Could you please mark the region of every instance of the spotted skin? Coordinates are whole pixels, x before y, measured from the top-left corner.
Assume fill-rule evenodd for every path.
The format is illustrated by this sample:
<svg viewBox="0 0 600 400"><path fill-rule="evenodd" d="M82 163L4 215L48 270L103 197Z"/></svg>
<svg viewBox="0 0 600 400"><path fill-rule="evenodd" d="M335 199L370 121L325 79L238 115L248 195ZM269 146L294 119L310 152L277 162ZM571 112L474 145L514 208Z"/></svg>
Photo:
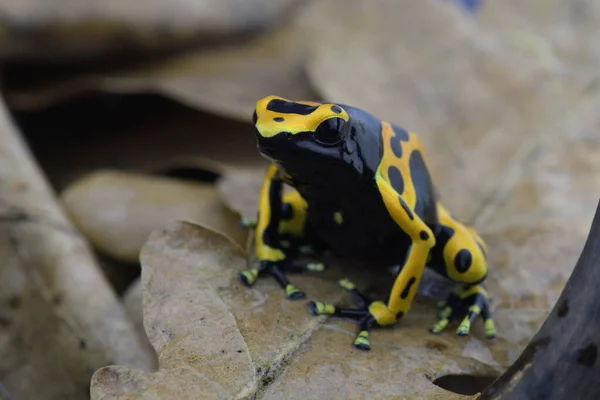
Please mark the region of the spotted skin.
<svg viewBox="0 0 600 400"><path fill-rule="evenodd" d="M443 304L437 322L431 329L434 334L443 331L453 318L465 315L457 331L457 335L467 335L475 318L482 316L488 337L496 336L483 282L487 275L486 244L473 228L465 225L453 217L438 199L422 145L417 135L388 122L382 121L362 110L342 104L308 101L293 101L275 96L267 96L257 102L253 118L259 152L273 162L266 173L259 200L258 215L255 225L256 252L260 267L240 273L241 281L251 286L261 275L270 275L278 281L289 299L302 298L306 294L287 280L286 272L310 271L308 267L291 267L301 245L308 245L364 260L382 271L391 265L400 265L387 301L371 300L362 295L351 281L342 280L339 285L353 295L357 308L347 309L316 301L309 302L309 311L315 315L329 315L356 320L360 328L353 345L358 349L368 351L370 347L369 331L374 327L393 325L408 313L426 266L457 284L457 288ZM294 189L284 196L282 189L285 183Z"/></svg>

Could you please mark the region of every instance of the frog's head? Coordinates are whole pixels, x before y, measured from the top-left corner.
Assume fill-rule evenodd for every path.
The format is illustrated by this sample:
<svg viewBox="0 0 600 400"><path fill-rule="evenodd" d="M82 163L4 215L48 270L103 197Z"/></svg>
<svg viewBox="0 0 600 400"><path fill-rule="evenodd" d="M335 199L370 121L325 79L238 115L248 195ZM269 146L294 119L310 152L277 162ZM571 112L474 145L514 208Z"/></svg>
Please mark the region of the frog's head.
<svg viewBox="0 0 600 400"><path fill-rule="evenodd" d="M267 96L257 101L253 119L258 147L261 154L275 162L279 168L293 175L319 172L324 174L327 168L334 168L344 164L343 157L345 150L345 143L351 132L351 123L349 114L343 107L337 104L302 101L291 101L277 96Z"/></svg>

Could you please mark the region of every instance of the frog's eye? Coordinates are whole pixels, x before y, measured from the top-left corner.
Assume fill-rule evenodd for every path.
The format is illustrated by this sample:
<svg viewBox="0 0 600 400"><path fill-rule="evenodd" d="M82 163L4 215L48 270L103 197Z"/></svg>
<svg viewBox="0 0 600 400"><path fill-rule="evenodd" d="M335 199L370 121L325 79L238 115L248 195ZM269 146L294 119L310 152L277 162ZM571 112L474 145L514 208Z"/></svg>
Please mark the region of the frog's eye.
<svg viewBox="0 0 600 400"><path fill-rule="evenodd" d="M339 118L330 118L319 125L316 130L314 136L316 141L322 144L327 145L335 145L341 141L348 125L343 119Z"/></svg>

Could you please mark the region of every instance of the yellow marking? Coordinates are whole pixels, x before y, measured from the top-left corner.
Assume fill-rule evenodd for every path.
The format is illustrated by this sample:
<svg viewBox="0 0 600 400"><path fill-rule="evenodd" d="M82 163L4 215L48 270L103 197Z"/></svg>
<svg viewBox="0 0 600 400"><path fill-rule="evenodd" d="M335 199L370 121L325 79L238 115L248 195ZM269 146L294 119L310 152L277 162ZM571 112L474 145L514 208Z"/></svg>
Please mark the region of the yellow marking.
<svg viewBox="0 0 600 400"><path fill-rule="evenodd" d="M442 310L439 314L439 317L442 318L449 318L449 317L452 313L452 308L448 306Z"/></svg>
<svg viewBox="0 0 600 400"><path fill-rule="evenodd" d="M271 217L271 208L269 195L270 187L274 178L276 177L277 169L275 165L271 164L267 169L260 194L259 203L259 217L256 229L255 240L255 249L258 259L262 261L264 260L273 262L285 259L285 255L281 250L273 248L265 244L263 240L263 235L269 224Z"/></svg>
<svg viewBox="0 0 600 400"><path fill-rule="evenodd" d="M252 227L256 226L257 221L255 219L247 217L241 219L240 224L245 227Z"/></svg>
<svg viewBox="0 0 600 400"><path fill-rule="evenodd" d="M480 285L474 285L466 289L464 287L460 286L454 289L454 292L459 298L464 299L476 294L481 294L487 298L488 294L486 290Z"/></svg>
<svg viewBox="0 0 600 400"><path fill-rule="evenodd" d="M442 204L438 202L438 215L440 223L453 229L455 233L448 241L443 250L443 255L448 277L454 281L466 283L476 282L482 279L485 275L487 271L487 263L484 254L476 243L479 241L484 249L488 249L483 241L472 227L468 227L452 218L449 212ZM471 253L472 259L472 263L469 269L463 273L458 272L455 267L455 260L456 256L461 249L466 249Z"/></svg>
<svg viewBox="0 0 600 400"><path fill-rule="evenodd" d="M355 345L363 345L370 346L369 333L370 332L366 331L362 330L357 336L354 342Z"/></svg>
<svg viewBox="0 0 600 400"><path fill-rule="evenodd" d="M334 103L323 104L307 101L291 101L282 97L272 96L267 96L257 101L256 105L257 121L255 125L260 135L266 138L272 137L282 132L286 132L293 135L302 132L315 132L318 126L323 122L332 118L340 118L349 122L349 116L347 112L337 105L341 111L339 114L332 111L331 107L335 105ZM305 105L318 107L313 112L307 115L283 113L268 110L267 106L271 100L280 100ZM284 122L277 122L274 118L284 118Z"/></svg>
<svg viewBox="0 0 600 400"><path fill-rule="evenodd" d="M335 311L335 306L329 303L317 302L315 302L315 303L317 314L322 315L332 315Z"/></svg>
<svg viewBox="0 0 600 400"><path fill-rule="evenodd" d="M242 274L246 279L249 284L251 284L255 282L257 277L258 277L258 270L256 269L251 269L249 270L243 271Z"/></svg>
<svg viewBox="0 0 600 400"><path fill-rule="evenodd" d="M433 326L432 331L435 333L439 333L445 329L449 322L449 320L444 318L445 319L441 319Z"/></svg>
<svg viewBox="0 0 600 400"><path fill-rule="evenodd" d="M481 312L481 308L477 305L472 305L469 307L469 311L476 313L474 314L479 314Z"/></svg>
<svg viewBox="0 0 600 400"><path fill-rule="evenodd" d="M397 322L396 317L397 313L391 311L383 302L379 301L375 301L369 305L368 309L371 314L375 319L379 325L384 326L392 325Z"/></svg>
<svg viewBox="0 0 600 400"><path fill-rule="evenodd" d="M412 244L403 267L397 276L389 297L388 309L383 310L378 306L374 308L378 314L374 316L385 324L395 323L395 315L400 312L407 314L420 282L431 249L435 244L435 238L430 228L413 212L413 220L411 220L398 200L399 195L412 210L416 203L416 195L413 183L410 178L409 155L414 151L419 151L424 154L420 139L414 134L409 132L409 140L400 142L402 149L402 154L408 157L397 158L390 146L390 140L395 134L390 124L382 121L382 131L383 155L375 177L378 188L384 203L391 217L403 231L411 237ZM404 179L404 191L401 195L391 186L388 174L389 166L396 166ZM408 281L414 277L415 281L412 286L407 297L403 299L399 296L404 290ZM423 230L428 234L428 240L421 240L420 235Z"/></svg>
<svg viewBox="0 0 600 400"><path fill-rule="evenodd" d="M307 213L306 212L308 205L304 198L300 194L297 190L293 189L284 195L282 201L289 204L292 208L293 212L292 218L288 220L281 220L279 224L279 232L282 233L289 234L296 237L301 237L303 236Z"/></svg>
<svg viewBox="0 0 600 400"><path fill-rule="evenodd" d="M335 212L334 215L334 220L336 223L341 225L343 222L343 217L341 213L339 212Z"/></svg>
<svg viewBox="0 0 600 400"><path fill-rule="evenodd" d="M324 271L325 267L323 263L309 263L305 266L307 270L316 272L320 272Z"/></svg>
<svg viewBox="0 0 600 400"><path fill-rule="evenodd" d="M384 180L390 184L390 180L388 174L389 167L394 166L399 170L404 181L404 191L402 198L411 210L414 209L416 202L416 195L413 183L411 179L411 175L409 163L410 155L413 151L420 151L425 163L424 152L419 137L413 133L407 132L409 136L409 141L400 141L403 157L398 159L391 148L391 139L396 135L390 123L382 121L382 132L381 132L383 147L383 154L375 176L380 176ZM405 213L401 207L398 211Z"/></svg>
<svg viewBox="0 0 600 400"><path fill-rule="evenodd" d="M484 324L485 331L487 336L495 336L496 332L495 326L493 320L490 318L485 321Z"/></svg>
<svg viewBox="0 0 600 400"><path fill-rule="evenodd" d="M456 332L459 334L468 334L468 333L470 329L470 322L466 317L461 323Z"/></svg>
<svg viewBox="0 0 600 400"><path fill-rule="evenodd" d="M352 282L348 279L342 279L338 281L338 284L343 288L349 291L355 289L355 286L353 282Z"/></svg>
<svg viewBox="0 0 600 400"><path fill-rule="evenodd" d="M301 291L293 285L292 284L288 284L285 289L286 293L286 294L288 297L296 293Z"/></svg>

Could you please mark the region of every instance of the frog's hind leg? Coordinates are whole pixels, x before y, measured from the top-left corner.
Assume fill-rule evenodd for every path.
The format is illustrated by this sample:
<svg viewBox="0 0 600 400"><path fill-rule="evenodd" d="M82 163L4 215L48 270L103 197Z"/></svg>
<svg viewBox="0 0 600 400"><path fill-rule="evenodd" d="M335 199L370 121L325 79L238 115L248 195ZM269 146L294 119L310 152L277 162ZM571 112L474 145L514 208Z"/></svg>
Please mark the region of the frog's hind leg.
<svg viewBox="0 0 600 400"><path fill-rule="evenodd" d="M300 299L305 297L305 293L299 289L288 280L286 273L313 272L319 272L324 270L324 265L320 263L297 264L292 261L302 250L301 246L306 238L306 203L297 191L293 190L283 196L277 196L281 189L281 182L275 179L270 179L268 170L261 196L258 221L243 220L241 225L249 227L255 227L256 251L259 263L258 267L243 271L238 274L239 281L248 286L252 286L260 276L272 276L284 290L288 299Z"/></svg>
<svg viewBox="0 0 600 400"><path fill-rule="evenodd" d="M452 320L465 314L455 334L461 336L467 336L474 321L478 316L482 317L486 334L489 339L495 338L496 333L488 300L488 294L483 283L487 275L486 245L473 228L466 226L452 217L440 203L438 207L438 213L440 217L441 227L433 253L434 262L438 263L437 271L458 284L455 290L439 305L440 309L437 322L431 328L432 333L441 333Z"/></svg>

